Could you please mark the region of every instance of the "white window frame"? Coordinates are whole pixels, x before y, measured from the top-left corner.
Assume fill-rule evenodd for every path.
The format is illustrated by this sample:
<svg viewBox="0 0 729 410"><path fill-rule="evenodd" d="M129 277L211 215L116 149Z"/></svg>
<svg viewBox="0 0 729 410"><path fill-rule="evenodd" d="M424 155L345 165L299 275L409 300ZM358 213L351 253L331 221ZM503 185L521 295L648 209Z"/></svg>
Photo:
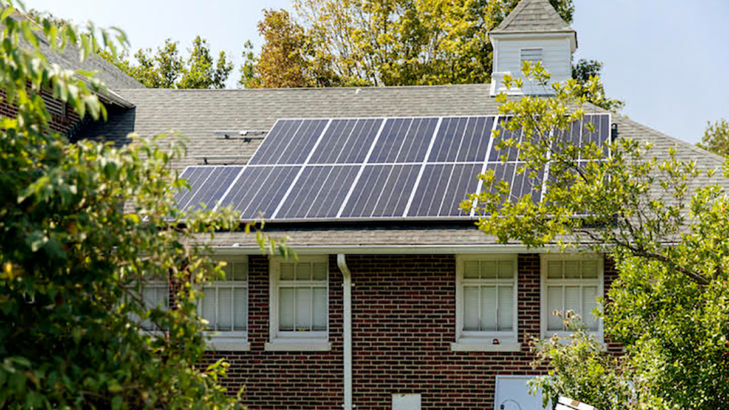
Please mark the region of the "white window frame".
<svg viewBox="0 0 729 410"><path fill-rule="evenodd" d="M297 261L276 257L272 257L269 262L269 329L270 337L269 341L265 346L265 350L276 351L326 351L331 350L331 344L328 337L329 327L329 280L330 274L329 270L328 255L308 255L306 256L299 256ZM317 262L326 264L327 276L325 281L326 307L326 331L279 331L279 288L284 285L291 286L320 286L322 281L284 281L280 279L282 263L300 263L298 262L309 263Z"/></svg>
<svg viewBox="0 0 729 410"><path fill-rule="evenodd" d="M553 313L548 309L547 293L548 285L552 284L566 286L584 286L588 283L593 286L597 281L597 291L598 297L604 297L604 256L601 254L542 254L540 262L541 277L540 284L540 295L541 305L540 324L541 338L547 338L556 335L561 338L567 338L573 333L569 331L548 331L548 317ZM598 275L597 279L548 279L548 261L583 261L586 260L597 260ZM604 335L603 322L602 318L598 318L598 330L587 332L594 336L600 343L604 343ZM580 295L582 299L582 291ZM583 315L588 313L583 312Z"/></svg>
<svg viewBox="0 0 729 410"><path fill-rule="evenodd" d="M540 47L526 47L520 49L520 67L524 62L525 61L529 61L533 64L538 62L542 62L543 65L544 63L544 48ZM540 53L540 57L541 56L539 60L535 60L525 59L524 56L524 52L527 51L537 51L537 49Z"/></svg>
<svg viewBox="0 0 729 410"><path fill-rule="evenodd" d="M487 255L456 255L456 342L451 344L451 351L521 351L521 345L518 341L518 308L519 302L518 297L519 291L518 254L489 254ZM496 279L488 280L480 279L472 281L479 284L508 285L513 286L513 322L511 331L463 331L464 317L464 287L471 281L464 278L465 263L471 261L511 261L514 271L512 280L504 279ZM494 344L494 340L498 340L498 344Z"/></svg>
<svg viewBox="0 0 729 410"><path fill-rule="evenodd" d="M232 330L228 331L214 330L205 331L204 334L209 337L208 346L209 350L230 351L246 351L250 350L250 344L248 340L248 335L250 312L250 290L249 286L250 278L250 267L247 255L242 255L230 256L232 255L220 256L215 256L211 257L217 262L236 263L241 263L246 265L247 273L247 278L245 282L241 281L217 281L213 280L202 285L198 284L198 290L202 292L204 288L216 288L226 287L245 288L247 298L246 303L247 307L246 312L246 331L236 331ZM198 316L202 318L202 300L199 300L197 308ZM234 316L231 319L234 324ZM216 310L218 305L216 300Z"/></svg>

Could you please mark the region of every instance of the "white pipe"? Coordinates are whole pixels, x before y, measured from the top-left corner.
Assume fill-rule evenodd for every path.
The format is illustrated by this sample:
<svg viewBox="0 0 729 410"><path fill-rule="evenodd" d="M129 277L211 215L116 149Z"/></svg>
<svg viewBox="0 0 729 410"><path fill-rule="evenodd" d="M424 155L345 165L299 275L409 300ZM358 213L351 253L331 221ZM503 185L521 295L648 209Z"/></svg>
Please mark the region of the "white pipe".
<svg viewBox="0 0 729 410"><path fill-rule="evenodd" d="M343 342L344 382L344 401L343 408L346 410L353 410L352 387L352 338L351 329L352 325L351 302L351 292L352 286L351 273L347 265L345 254L337 254L337 264L343 276Z"/></svg>

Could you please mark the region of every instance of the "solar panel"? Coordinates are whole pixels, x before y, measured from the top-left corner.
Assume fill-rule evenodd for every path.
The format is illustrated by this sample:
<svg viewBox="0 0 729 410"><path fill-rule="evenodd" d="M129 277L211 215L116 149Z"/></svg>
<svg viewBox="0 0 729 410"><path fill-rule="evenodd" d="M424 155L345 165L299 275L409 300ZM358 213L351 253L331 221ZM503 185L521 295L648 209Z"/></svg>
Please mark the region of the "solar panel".
<svg viewBox="0 0 729 410"><path fill-rule="evenodd" d="M189 167L181 176L188 179L193 190L178 192L175 197L181 209L197 209L202 202L207 205L230 206L239 211L245 220L261 215L268 220L285 221L357 220L407 219L416 220L474 218L474 211L469 216L460 209L461 203L483 187L477 175L492 169L496 180L510 182L510 199L516 200L530 194L534 202L541 200L543 181L549 172L548 167L533 174L516 172L524 165L515 146L497 150L500 140L522 138L521 132L512 132L503 128L508 118L492 116L455 117L300 119L279 119L246 167ZM610 132L610 115L588 115L569 131L560 133L557 137L576 144L594 143L607 148ZM501 129L499 138L491 138L494 129ZM594 131L589 131L585 124L592 124Z"/></svg>
<svg viewBox="0 0 729 410"><path fill-rule="evenodd" d="M286 192L287 188L301 170L302 166L285 166L275 167L265 166L257 167L249 166L243 171L238 179L232 186L221 206L231 206L236 210L241 211L242 219L253 219L261 215L267 219L271 217Z"/></svg>
<svg viewBox="0 0 729 410"><path fill-rule="evenodd" d="M191 189L183 189L174 196L180 210L188 211L198 209L205 205L208 209L212 209L223 197L228 188L244 167L239 166L219 166L215 167L188 167L180 177L187 179Z"/></svg>

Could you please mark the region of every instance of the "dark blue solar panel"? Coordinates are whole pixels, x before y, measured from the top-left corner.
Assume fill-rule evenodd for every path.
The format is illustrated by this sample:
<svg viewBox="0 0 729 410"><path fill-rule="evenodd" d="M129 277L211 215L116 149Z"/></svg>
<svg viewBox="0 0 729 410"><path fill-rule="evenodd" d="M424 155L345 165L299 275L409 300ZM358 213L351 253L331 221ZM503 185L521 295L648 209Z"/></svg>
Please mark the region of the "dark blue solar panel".
<svg viewBox="0 0 729 410"><path fill-rule="evenodd" d="M184 209L187 204L194 194L193 193L200 189L205 180L211 174L212 167L188 167L180 176L181 179L186 179L191 189L183 188L174 194L174 198L176 202L177 206L180 210Z"/></svg>
<svg viewBox="0 0 729 410"><path fill-rule="evenodd" d="M219 166L217 167L195 167L199 171L191 171L193 174L200 173L200 176L192 187L192 195L183 203L178 201L178 206L187 211L201 208L203 203L207 209L212 209L222 198L225 192L244 167L238 166ZM187 170L194 169L192 167Z"/></svg>
<svg viewBox="0 0 729 410"><path fill-rule="evenodd" d="M275 215L275 219L301 219L324 218L335 218L353 182L360 168L359 166L311 166L305 168L289 195L285 200L279 212Z"/></svg>
<svg viewBox="0 0 729 410"><path fill-rule="evenodd" d="M392 163L415 162L423 162L438 122L438 118L392 118L387 120L378 140L375 144L369 163Z"/></svg>
<svg viewBox="0 0 729 410"><path fill-rule="evenodd" d="M406 208L411 192L422 165L372 165L365 167L360 178L343 210L341 217L346 218L402 217Z"/></svg>
<svg viewBox="0 0 729 410"><path fill-rule="evenodd" d="M231 206L236 210L241 211L241 219L255 219L262 214L264 218L270 218L273 214L288 188L302 167L298 166L281 166L279 167L247 167L221 204L221 206Z"/></svg>
<svg viewBox="0 0 729 410"><path fill-rule="evenodd" d="M454 118L443 118L434 143L432 152L427 162L472 162L485 160L492 132L494 117L456 117Z"/></svg>
<svg viewBox="0 0 729 410"><path fill-rule="evenodd" d="M309 163L322 164L363 163L382 123L384 119L334 119L322 138L320 143L310 159Z"/></svg>
<svg viewBox="0 0 729 410"><path fill-rule="evenodd" d="M609 149L608 145L610 141L610 117L605 114L589 114L584 116L581 120L573 122L568 131L559 130L555 131L557 144L555 150L561 153L567 144L577 147L583 147L591 143L603 147L603 156L609 156Z"/></svg>
<svg viewBox="0 0 729 410"><path fill-rule="evenodd" d="M505 160L508 161L514 161L518 160L518 147L506 147L502 149L498 149L497 147L501 141L513 140L519 142L521 138L521 132L513 132L504 128L505 123L509 119L501 117L499 121L497 128L500 132L498 137L494 139L492 149L489 158L489 162L496 162Z"/></svg>
<svg viewBox="0 0 729 410"><path fill-rule="evenodd" d="M476 177L482 170L483 164L430 164L425 166L423 174L407 216L412 217L465 217L469 216L459 207L462 201L468 199L469 194L475 193L480 182Z"/></svg>
<svg viewBox="0 0 729 410"><path fill-rule="evenodd" d="M253 165L266 164L303 164L315 145L325 128L329 120L281 120L276 123L250 161L249 164Z"/></svg>

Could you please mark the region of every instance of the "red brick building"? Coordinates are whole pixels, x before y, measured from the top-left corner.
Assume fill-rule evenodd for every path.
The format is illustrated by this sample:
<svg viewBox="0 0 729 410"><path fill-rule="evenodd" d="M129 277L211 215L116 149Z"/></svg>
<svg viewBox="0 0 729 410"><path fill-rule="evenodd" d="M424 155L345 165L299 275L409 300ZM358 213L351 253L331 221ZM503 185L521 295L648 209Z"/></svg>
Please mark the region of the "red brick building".
<svg viewBox="0 0 729 410"><path fill-rule="evenodd" d="M601 255L567 254L528 249L520 244L503 244L475 229L473 216L451 213L466 191L449 188L457 181L475 181L476 172L466 173L467 165L489 167L494 150L488 126L479 135L469 121L499 126L498 104L493 98L505 73L517 74L522 60L542 61L557 82L568 79L578 36L545 0L524 0L490 36L494 47L493 84L416 87L230 90L180 90L139 88L134 84L111 85L114 96L127 104L115 103L107 122L79 126L74 138L104 138L124 143L130 131L145 136L175 130L188 138L188 158L175 165L188 176L195 192L180 195L181 206L195 206L207 192L245 212L266 211L268 234L287 237L300 256L299 261L263 257L254 238L242 233L220 233L211 244L217 258L228 261L227 279L206 287L199 313L211 323L210 361L224 356L231 363L229 377L222 382L234 392L245 385L244 402L252 409L491 409L542 408L526 392L526 379L544 370L530 367L529 337L564 333L561 322L550 314L554 310L575 309L598 338L602 338L602 323L591 315L597 296L604 295L616 274L608 257ZM653 142L657 154L675 147L679 160L697 160L702 168L715 168L723 159L592 105L587 113L618 127L620 137ZM460 138L457 155L479 152L478 160L451 160L428 163L429 156L450 155L443 147ZM397 160L401 152L419 154L413 144L421 137L430 144L417 161ZM163 283L146 294L152 303L163 302L169 293ZM390 211L376 205L380 202L405 208L401 217L374 217ZM548 94L547 89L529 83L509 94ZM256 165L255 159L300 155L306 159ZM335 161L315 164L320 148L339 153ZM339 160L342 154L357 158L366 153L351 173ZM337 213L329 215L322 208L332 198L343 202ZM414 180L407 189L391 176L393 170ZM284 130L293 127L323 127L308 134ZM409 132L415 123L429 128L425 136ZM366 163L379 152L396 160ZM428 198L432 200L420 215L407 217ZM374 177L375 166L390 170L387 178ZM348 217L347 203L363 204ZM402 191L407 203L392 200ZM440 200L440 207L432 213L433 198ZM375 181L358 191L359 181ZM606 348L619 352L619 347L606 342ZM395 143L378 148L387 137ZM448 125L456 128L440 139ZM419 187L426 194L418 201ZM345 154L342 147L354 147Z"/></svg>

